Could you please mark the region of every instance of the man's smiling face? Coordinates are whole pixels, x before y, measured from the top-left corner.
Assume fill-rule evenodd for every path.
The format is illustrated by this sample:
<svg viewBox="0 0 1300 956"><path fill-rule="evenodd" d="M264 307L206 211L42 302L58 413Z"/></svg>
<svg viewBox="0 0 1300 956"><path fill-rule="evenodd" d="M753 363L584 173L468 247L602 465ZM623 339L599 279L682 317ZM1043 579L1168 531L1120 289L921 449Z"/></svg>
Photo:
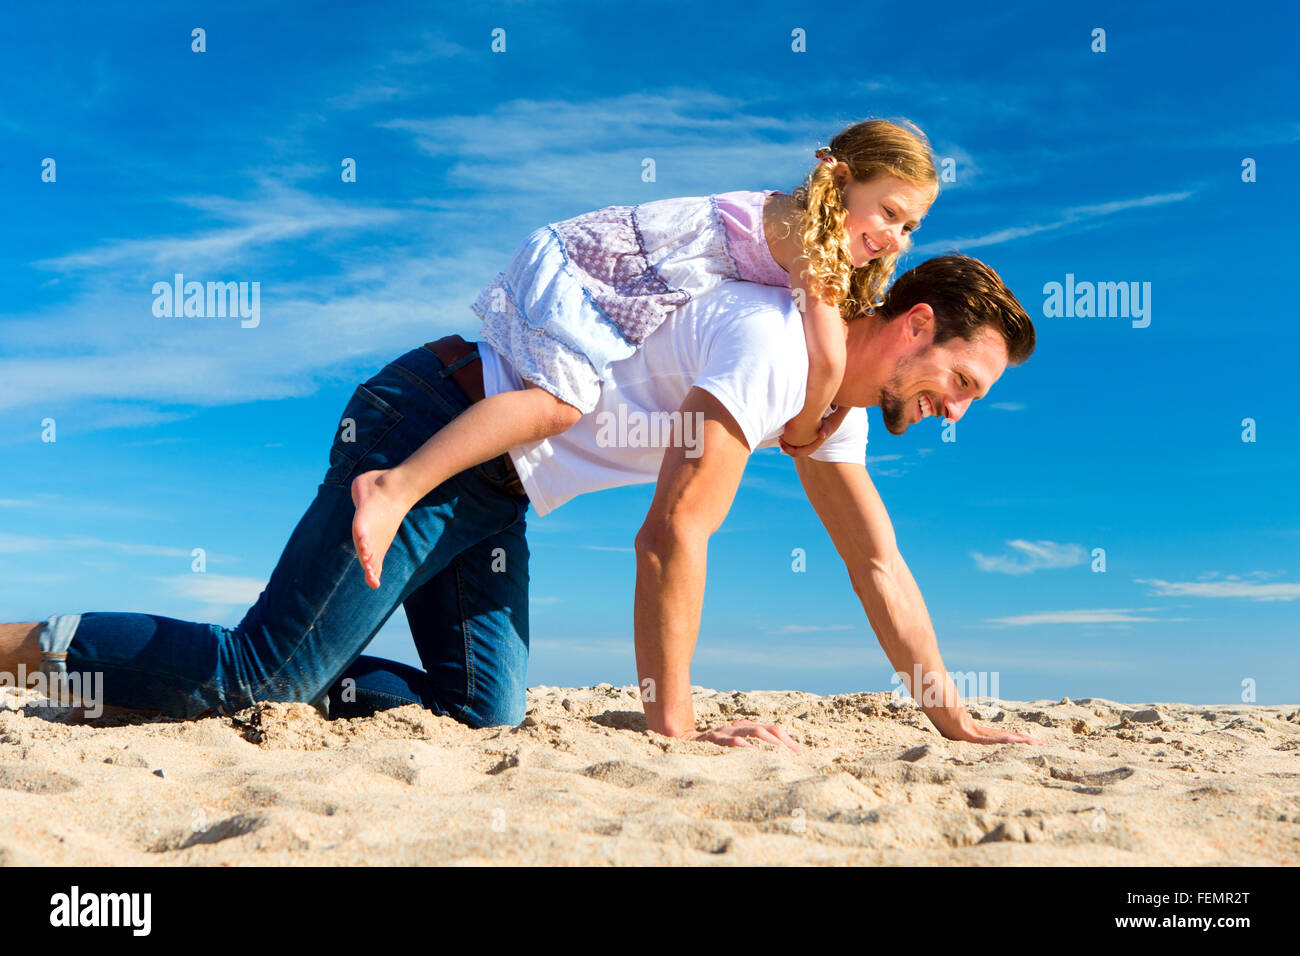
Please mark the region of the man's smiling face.
<svg viewBox="0 0 1300 956"><path fill-rule="evenodd" d="M901 435L912 425L929 416L958 421L974 401L983 397L1005 370L1008 363L1006 343L1002 336L990 328L982 328L971 341L953 337L940 344L933 344L933 321L918 334L910 329L907 336L912 341L896 351L893 371L877 399L885 426L892 434ZM905 316L894 321L908 323L911 317Z"/></svg>
<svg viewBox="0 0 1300 956"><path fill-rule="evenodd" d="M892 434L902 435L911 425L931 415L956 421L963 417L972 402L985 396L1010 364L1023 364L1033 353L1036 340L1033 325L1023 307L990 266L956 253L929 259L895 279L879 308L851 319L845 326L846 366L833 404L852 407L880 406L885 425Z"/></svg>

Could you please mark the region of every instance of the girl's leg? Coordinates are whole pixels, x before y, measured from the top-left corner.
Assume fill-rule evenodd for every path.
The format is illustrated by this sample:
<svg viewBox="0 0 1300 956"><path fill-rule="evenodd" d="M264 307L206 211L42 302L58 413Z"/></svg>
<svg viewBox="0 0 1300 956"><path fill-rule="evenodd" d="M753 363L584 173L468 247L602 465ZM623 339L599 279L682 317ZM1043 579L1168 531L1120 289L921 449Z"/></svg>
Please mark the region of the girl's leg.
<svg viewBox="0 0 1300 956"><path fill-rule="evenodd" d="M433 435L411 456L394 468L369 471L352 480L352 497L356 510L353 522L353 542L369 587L379 588L384 558L405 515L434 488L453 475L506 453L512 447L558 435L576 423L583 413L539 387L531 385L525 389L500 393L475 403Z"/></svg>

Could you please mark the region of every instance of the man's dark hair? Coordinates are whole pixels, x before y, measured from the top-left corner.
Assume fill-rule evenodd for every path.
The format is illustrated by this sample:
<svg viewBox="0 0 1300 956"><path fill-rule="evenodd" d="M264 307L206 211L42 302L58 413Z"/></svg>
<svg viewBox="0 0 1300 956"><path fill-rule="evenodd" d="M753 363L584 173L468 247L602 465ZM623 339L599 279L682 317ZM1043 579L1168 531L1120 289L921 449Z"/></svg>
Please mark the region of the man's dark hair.
<svg viewBox="0 0 1300 956"><path fill-rule="evenodd" d="M1027 312L992 268L974 258L954 253L929 259L898 277L889 289L882 304L875 312L887 321L904 314L919 302L929 305L934 312L936 321L935 345L956 337L969 341L986 325L1003 336L1007 347L1009 364L1019 365L1029 358L1035 347L1035 330Z"/></svg>

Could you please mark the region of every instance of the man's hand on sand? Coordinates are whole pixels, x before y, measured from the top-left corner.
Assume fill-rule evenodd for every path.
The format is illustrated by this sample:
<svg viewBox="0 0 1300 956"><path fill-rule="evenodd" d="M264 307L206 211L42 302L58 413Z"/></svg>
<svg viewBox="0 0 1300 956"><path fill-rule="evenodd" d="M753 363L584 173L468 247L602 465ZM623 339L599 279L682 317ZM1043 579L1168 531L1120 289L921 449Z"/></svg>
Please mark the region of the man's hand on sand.
<svg viewBox="0 0 1300 956"><path fill-rule="evenodd" d="M1024 734L1001 730L977 723L972 720L967 720L961 728L947 739L959 740L983 744L1023 743L1043 746L1045 742Z"/></svg>
<svg viewBox="0 0 1300 956"><path fill-rule="evenodd" d="M741 719L712 730L698 731L683 735L682 739L712 742L721 746L752 747L751 741L746 738L754 737L798 753L802 753L802 747L791 739L783 728L776 725L762 725L747 719Z"/></svg>

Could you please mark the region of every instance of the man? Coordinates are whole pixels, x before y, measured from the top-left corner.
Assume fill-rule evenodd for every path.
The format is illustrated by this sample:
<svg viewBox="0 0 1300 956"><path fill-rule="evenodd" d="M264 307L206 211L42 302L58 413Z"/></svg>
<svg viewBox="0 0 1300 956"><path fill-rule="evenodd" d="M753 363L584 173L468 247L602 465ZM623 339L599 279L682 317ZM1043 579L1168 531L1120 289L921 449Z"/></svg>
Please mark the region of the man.
<svg viewBox="0 0 1300 956"><path fill-rule="evenodd" d="M745 747L750 736L798 751L783 729L740 720L712 730L696 730L688 669L700 623L708 541L729 510L750 453L774 443L803 400L808 366L801 320L786 290L732 281L674 312L633 357L618 363L597 407L566 432L455 476L412 508L389 552L380 589L368 588L352 547L350 483L355 474L403 461L431 432L484 396L524 384L486 344L473 347L453 335L401 356L357 390L345 409L315 501L300 521L259 600L234 630L143 614L56 615L47 622L0 626L0 669L101 674L106 704L188 717L238 709L258 700L327 700L331 715L347 717L413 701L474 726L518 723L523 717L528 640L525 512L530 501L541 516L578 494L630 483L657 481L653 503L636 537L635 652L648 728L659 733ZM897 548L889 517L865 469L866 406L879 405L886 427L895 435L929 415L959 420L1012 363L1024 362L1034 349L1034 331L1028 315L991 269L974 259L953 255L929 260L897 279L881 309L846 324L847 370L835 404L853 407L833 436L795 464L807 496L830 533L880 644L938 730L948 738L984 743L1033 742L1029 737L982 726L971 720L945 670L921 595ZM398 603L404 606L424 670L360 655ZM675 412L667 445L643 441L654 423Z"/></svg>

